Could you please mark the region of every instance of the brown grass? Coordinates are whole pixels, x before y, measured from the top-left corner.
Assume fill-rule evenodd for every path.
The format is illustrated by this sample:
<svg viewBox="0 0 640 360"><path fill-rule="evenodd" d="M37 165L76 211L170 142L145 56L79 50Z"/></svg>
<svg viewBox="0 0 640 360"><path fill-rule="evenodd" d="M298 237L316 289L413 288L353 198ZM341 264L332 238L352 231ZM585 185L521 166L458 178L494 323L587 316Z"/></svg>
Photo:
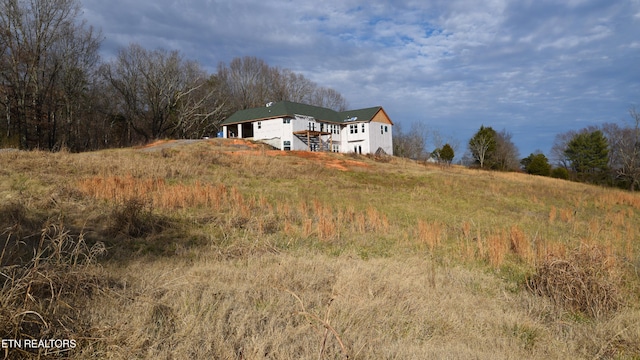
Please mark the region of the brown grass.
<svg viewBox="0 0 640 360"><path fill-rule="evenodd" d="M442 224L438 222L429 223L419 220L418 225L418 234L417 238L421 244L426 244L431 252L435 252L434 251L438 245L439 246L442 238L444 234L444 228Z"/></svg>
<svg viewBox="0 0 640 360"><path fill-rule="evenodd" d="M85 337L91 337L91 330L82 319L86 316L83 306L95 293L108 285L104 278L99 277L95 263L98 257L106 252L104 245L99 242L91 246L86 243L82 233L75 236L65 227L62 220L43 224L38 243L31 247L28 240L11 241L11 233L2 233L7 237L0 258L0 287L0 338L20 340L29 339L45 339L74 340L75 345L60 343L62 345L34 348L25 346L4 349L4 359L36 359L62 356L75 352L75 348L83 343ZM31 258L26 261L19 258L7 259L9 253L18 254L32 251ZM16 249L27 246L29 249Z"/></svg>
<svg viewBox="0 0 640 360"><path fill-rule="evenodd" d="M492 173L455 167L427 166L395 157L381 163L366 157L348 158L338 154L290 154L275 157L255 143L213 140L186 144L167 142L136 150L126 149L82 154L27 152L1 154L0 185L0 230L10 241L39 242L47 219L62 219L65 230L47 231L52 239L65 232L72 240L93 244L103 240L110 256L99 264L114 279L78 297L60 295L53 309L62 314L68 306L76 312L59 325L36 307L27 309L41 315L50 328L82 341L73 358L214 358L227 359L290 358L303 359L336 358L372 359L383 358L566 358L632 358L640 356L640 316L638 312L638 194L519 174ZM616 285L610 291L620 302L581 311L554 299L573 288L563 286L550 259L572 265L561 269L576 280L579 274L598 273L595 280ZM34 257L32 252L5 251L4 259L20 259L23 267ZM581 243L599 249L586 261L573 257ZM47 273L55 290L59 280L85 288L82 278L63 278ZM86 276L102 273L99 266L78 261ZM589 273L582 265L605 260L606 268ZM49 308L51 292L41 292L38 304ZM539 283L538 292L525 291L528 278ZM40 321L37 315L25 313L28 322ZM344 165L347 171L326 166L335 162Z"/></svg>

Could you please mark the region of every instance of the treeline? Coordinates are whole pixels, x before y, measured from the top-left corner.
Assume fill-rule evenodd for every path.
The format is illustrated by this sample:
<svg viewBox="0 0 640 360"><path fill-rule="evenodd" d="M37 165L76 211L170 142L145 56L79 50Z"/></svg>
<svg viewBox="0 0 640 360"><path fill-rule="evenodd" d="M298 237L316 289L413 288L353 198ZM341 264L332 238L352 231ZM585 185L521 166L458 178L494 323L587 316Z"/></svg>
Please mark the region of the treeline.
<svg viewBox="0 0 640 360"><path fill-rule="evenodd" d="M570 131L557 135L551 151L551 155L557 166L566 170L572 180L625 188L634 191L640 188L640 114L634 107L629 110L631 122L622 124L612 123L606 123L600 126L592 126L576 131Z"/></svg>
<svg viewBox="0 0 640 360"><path fill-rule="evenodd" d="M220 63L215 74L209 74L198 62L184 58L179 52L160 49L149 50L135 43L121 49L111 61L104 61L99 54L103 36L80 18L81 8L78 0L0 0L0 147L17 147L21 149L36 149L81 151L112 147L128 146L160 138L195 138L215 134L221 121L236 110L263 105L267 102L289 100L341 110L346 110L346 101L337 91L319 86L305 77L290 70L269 66L263 60L253 57L236 58L228 64Z"/></svg>
<svg viewBox="0 0 640 360"><path fill-rule="evenodd" d="M482 125L467 143L467 151L458 159L461 165L496 171L520 171L535 175L546 176L601 185L618 187L634 191L640 189L640 112L635 108L629 109L630 121L620 123L606 123L599 126L592 126L579 130L572 130L557 135L550 153L550 159L539 150L521 159L518 149L512 140L512 134L505 130L497 131L491 127ZM447 164L452 162L458 147L456 142L451 140L445 143L436 131L430 131L420 124L415 124L406 132L397 124L394 128L393 139L394 155L420 161ZM427 141L432 143L436 149L430 152L426 150Z"/></svg>
<svg viewBox="0 0 640 360"><path fill-rule="evenodd" d="M524 171L531 174L567 179L575 181L625 188L634 191L640 187L640 115L634 107L629 111L632 122L620 124L615 123L606 123L600 126L592 126L579 130L573 130L557 135L551 151L551 161L540 151L519 160L518 150L511 140L511 136L507 131L497 132L490 127L482 126L469 141L468 146L471 159L470 165L492 170L511 171Z"/></svg>

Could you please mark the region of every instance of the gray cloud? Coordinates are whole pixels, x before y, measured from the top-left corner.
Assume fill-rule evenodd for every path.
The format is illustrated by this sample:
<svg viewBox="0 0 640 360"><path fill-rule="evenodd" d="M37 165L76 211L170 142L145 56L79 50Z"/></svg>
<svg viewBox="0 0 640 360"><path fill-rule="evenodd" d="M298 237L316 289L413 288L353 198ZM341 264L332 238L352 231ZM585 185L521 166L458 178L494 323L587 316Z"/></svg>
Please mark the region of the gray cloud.
<svg viewBox="0 0 640 360"><path fill-rule="evenodd" d="M178 49L187 57L196 60L213 72L219 62L227 62L235 57L248 55L260 57L270 64L300 72L317 83L339 90L354 107L382 105L397 123L423 122L429 127L457 137L462 145L481 124L511 131L524 157L537 148L548 151L556 133L606 121L617 121L624 118L630 104L639 102L640 78L640 38L640 5L637 1L575 0L565 2L549 1L389 1L331 0L320 3L308 0L242 1L197 0L193 1L141 0L136 2L84 0L85 16L89 23L102 29L106 37L103 50L107 59L119 47L136 42L148 48Z"/></svg>

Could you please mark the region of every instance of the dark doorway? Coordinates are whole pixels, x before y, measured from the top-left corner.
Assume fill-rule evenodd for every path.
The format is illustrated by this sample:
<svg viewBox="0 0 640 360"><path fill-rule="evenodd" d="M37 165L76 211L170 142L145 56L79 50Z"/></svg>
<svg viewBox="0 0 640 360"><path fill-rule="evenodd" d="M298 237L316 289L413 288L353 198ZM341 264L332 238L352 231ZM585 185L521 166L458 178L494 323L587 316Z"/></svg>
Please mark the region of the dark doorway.
<svg viewBox="0 0 640 360"><path fill-rule="evenodd" d="M241 123L242 129L242 138L252 138L254 135L253 128L253 124L251 123L243 123L242 125Z"/></svg>

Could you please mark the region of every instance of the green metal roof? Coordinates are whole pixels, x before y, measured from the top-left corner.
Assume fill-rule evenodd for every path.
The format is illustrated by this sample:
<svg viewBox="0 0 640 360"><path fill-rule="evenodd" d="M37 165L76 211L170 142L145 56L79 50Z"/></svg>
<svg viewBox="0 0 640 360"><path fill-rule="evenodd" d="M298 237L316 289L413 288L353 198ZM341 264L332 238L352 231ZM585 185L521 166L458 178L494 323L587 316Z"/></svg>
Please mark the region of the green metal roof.
<svg viewBox="0 0 640 360"><path fill-rule="evenodd" d="M351 119L356 119L350 121L363 121L361 120L367 121L371 120L378 112L382 108L379 106L375 106L377 107L373 107L367 108L340 112L340 117L344 120L341 122L347 122Z"/></svg>
<svg viewBox="0 0 640 360"><path fill-rule="evenodd" d="M222 125L241 123L245 122L285 117L295 117L296 114L301 115L311 116L319 121L338 123L344 123L352 121L370 121L381 108L380 106L362 109L339 112L326 108L288 101L274 102L269 106L240 110L235 113L222 122Z"/></svg>

